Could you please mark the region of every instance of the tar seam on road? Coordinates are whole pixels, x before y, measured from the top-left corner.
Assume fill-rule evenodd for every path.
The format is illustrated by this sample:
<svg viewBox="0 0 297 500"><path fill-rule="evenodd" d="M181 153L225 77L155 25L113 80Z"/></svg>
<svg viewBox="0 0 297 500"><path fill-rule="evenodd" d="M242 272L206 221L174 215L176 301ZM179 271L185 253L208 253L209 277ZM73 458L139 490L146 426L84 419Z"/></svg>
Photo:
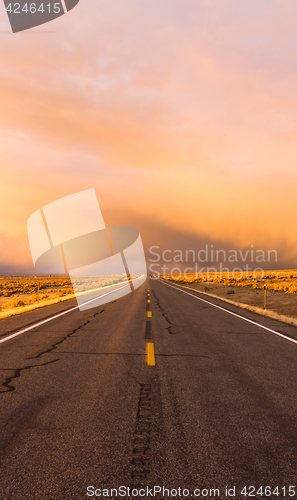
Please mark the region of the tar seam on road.
<svg viewBox="0 0 297 500"><path fill-rule="evenodd" d="M139 353L119 352L92 352L72 351L59 351L59 355L62 354L80 355L101 356L139 356L143 357L143 353ZM26 358L29 359L36 359L34 358ZM200 358L201 356L196 355Z"/></svg>
<svg viewBox="0 0 297 500"><path fill-rule="evenodd" d="M56 315L35 324L31 326L21 330L0 340L0 344L6 342L11 339L26 332L44 324L66 314L79 308L79 306L74 307ZM99 296L95 298L88 301L84 302L84 305L92 302L96 300L98 300ZM100 298L114 292L114 289L113 291L107 292L107 293L100 296ZM117 291L128 286L131 286L129 285L124 285L123 287L117 288Z"/></svg>
<svg viewBox="0 0 297 500"><path fill-rule="evenodd" d="M151 323L150 321L146 321L145 337L145 339L151 339Z"/></svg>
<svg viewBox="0 0 297 500"><path fill-rule="evenodd" d="M244 317L238 314L228 310L224 308L199 297L183 290L181 290L176 286L182 286L180 285L173 286L163 281L161 282L166 285L184 293L196 299L206 303L221 310L241 319L259 327L267 331L283 338L293 343L297 344L297 340L291 338L283 334L258 323L254 321Z"/></svg>
<svg viewBox="0 0 297 500"><path fill-rule="evenodd" d="M135 430L134 435L133 447L132 466L131 477L133 480L138 479L145 479L150 472L150 439L152 419L151 398L151 384L141 384L138 405Z"/></svg>

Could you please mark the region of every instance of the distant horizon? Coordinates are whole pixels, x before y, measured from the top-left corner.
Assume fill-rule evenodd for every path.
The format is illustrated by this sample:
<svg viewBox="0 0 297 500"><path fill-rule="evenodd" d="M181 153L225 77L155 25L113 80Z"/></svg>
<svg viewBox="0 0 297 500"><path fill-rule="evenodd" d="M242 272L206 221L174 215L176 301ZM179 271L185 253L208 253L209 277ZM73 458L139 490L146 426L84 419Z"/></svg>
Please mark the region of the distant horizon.
<svg viewBox="0 0 297 500"><path fill-rule="evenodd" d="M34 277L39 278L58 277L65 278L69 277L69 275L65 273L66 274L50 274L52 275L44 274L34 274L16 273L18 274L10 273L0 273L0 278L5 277ZM288 271L286 272L296 271L297 273L297 268L266 268L268 269L263 269L264 272L279 272L284 271L282 272ZM202 271L201 274L207 274L207 271ZM195 274L195 272L191 273L190 272L186 273L182 273L185 274ZM209 274L213 273L210 270ZM151 273L152 275L158 273ZM251 274L254 271L250 271ZM218 271L217 274L221 274ZM177 273L172 273L175 274L179 274ZM83 276L80 278L84 278ZM232 268L231 271L232 273ZM148 275L150 274L149 272Z"/></svg>

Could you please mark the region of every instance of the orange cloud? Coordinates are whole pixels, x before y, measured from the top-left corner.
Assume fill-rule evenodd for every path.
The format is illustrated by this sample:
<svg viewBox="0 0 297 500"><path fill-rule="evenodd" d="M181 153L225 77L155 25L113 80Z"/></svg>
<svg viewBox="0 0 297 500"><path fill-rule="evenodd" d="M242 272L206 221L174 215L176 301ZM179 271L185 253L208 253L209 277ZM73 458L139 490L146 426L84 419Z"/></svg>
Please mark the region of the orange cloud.
<svg viewBox="0 0 297 500"><path fill-rule="evenodd" d="M297 144L295 140L297 115L295 38L297 6L292 3L285 8L278 2L250 0L248 6L229 0L179 2L174 0L124 3L103 0L99 5L86 1L51 25L56 33L2 36L0 50L2 63L0 71L1 131L1 214L1 231L12 238L26 238L26 219L39 207L67 194L94 186L107 216L115 223L116 214L127 222L145 220L143 228L153 241L156 227L167 228L169 246L173 229L179 236L211 238L233 245L257 245L292 249L290 257L294 262L296 239L292 216L295 212L295 195Z"/></svg>

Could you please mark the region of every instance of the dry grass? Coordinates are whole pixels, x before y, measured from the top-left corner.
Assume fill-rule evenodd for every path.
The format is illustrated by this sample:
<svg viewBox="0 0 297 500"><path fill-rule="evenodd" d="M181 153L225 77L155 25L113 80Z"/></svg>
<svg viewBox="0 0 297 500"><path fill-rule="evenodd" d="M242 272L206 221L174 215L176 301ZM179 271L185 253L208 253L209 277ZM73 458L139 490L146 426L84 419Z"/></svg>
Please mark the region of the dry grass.
<svg viewBox="0 0 297 500"><path fill-rule="evenodd" d="M0 312L5 313L17 309L25 309L31 306L40 305L57 299L60 297L67 295L71 295L74 293L70 279L66 277L15 277L0 277Z"/></svg>
<svg viewBox="0 0 297 500"><path fill-rule="evenodd" d="M108 287L127 280L127 276L117 275L110 275L112 276L82 277L76 278L73 280L75 291L74 290L70 278L66 277L0 277L0 319L6 317L49 305L75 297L75 293L79 295L86 294L92 290L97 290L103 287Z"/></svg>
<svg viewBox="0 0 297 500"><path fill-rule="evenodd" d="M162 275L167 279L172 279L181 282L186 282L191 283L195 282L200 283L218 283L229 286L235 286L252 287L257 289L261 289L265 283L269 289L288 292L286 293L297 293L297 270L284 270L280 271L265 271L264 274L260 271L255 273L246 273L245 271L243 277L240 272L235 272L233 276L226 273L199 273L196 275L193 273L180 275Z"/></svg>
<svg viewBox="0 0 297 500"><path fill-rule="evenodd" d="M164 278L177 283L188 286L198 291L213 295L224 300L235 302L243 307L247 307L261 313L267 315L272 312L283 317L288 317L291 323L293 322L292 318L297 318L297 270L291 270L273 271L265 271L264 277L260 272L254 277L251 273L242 277L237 273L231 277L226 274L222 273L222 275L212 273L195 276L195 274L177 275L163 275ZM264 309L264 284L267 288L266 299L266 309Z"/></svg>

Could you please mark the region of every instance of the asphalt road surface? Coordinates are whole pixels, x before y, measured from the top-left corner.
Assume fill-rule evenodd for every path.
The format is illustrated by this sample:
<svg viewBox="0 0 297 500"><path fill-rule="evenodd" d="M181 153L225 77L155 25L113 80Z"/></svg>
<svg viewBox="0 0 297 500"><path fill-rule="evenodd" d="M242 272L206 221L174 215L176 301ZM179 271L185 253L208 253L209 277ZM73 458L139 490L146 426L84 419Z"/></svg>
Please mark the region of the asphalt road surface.
<svg viewBox="0 0 297 500"><path fill-rule="evenodd" d="M128 487L134 490L135 498L151 498L152 491L144 487L164 486L170 492L156 490L156 498L243 498L246 491L253 498L297 498L297 380L296 373L297 343L290 340L297 339L297 328L237 308L215 299L156 280L150 279L136 291L114 302L82 312L76 309L53 319L48 318L76 305L73 300L2 320L0 326L0 359L0 500L78 500L110 494L110 488L119 490L111 498L128 498ZM11 335L46 319L50 320L11 339ZM231 491L226 495L226 487L236 487L234 497Z"/></svg>

